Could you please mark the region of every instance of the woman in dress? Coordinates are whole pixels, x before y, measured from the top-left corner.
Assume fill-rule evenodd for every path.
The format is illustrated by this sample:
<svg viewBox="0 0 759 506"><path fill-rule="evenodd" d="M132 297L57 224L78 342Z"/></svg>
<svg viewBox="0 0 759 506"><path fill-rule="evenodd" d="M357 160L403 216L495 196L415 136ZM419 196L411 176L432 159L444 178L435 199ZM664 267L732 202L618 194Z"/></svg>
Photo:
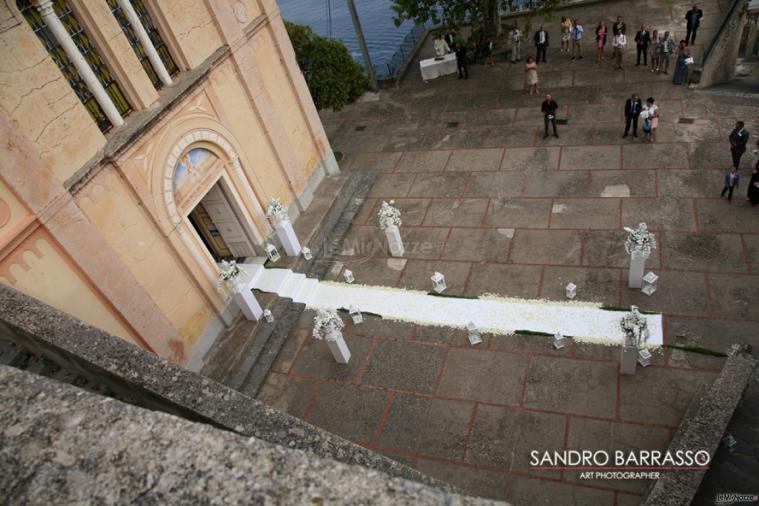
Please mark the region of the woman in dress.
<svg viewBox="0 0 759 506"><path fill-rule="evenodd" d="M607 33L608 31L605 23L602 19L598 25L596 31L597 58L597 63L604 59L604 49L607 42Z"/></svg>
<svg viewBox="0 0 759 506"><path fill-rule="evenodd" d="M566 16L562 16L560 24L561 44L561 53L570 53L570 32L572 28L572 22L570 18Z"/></svg>
<svg viewBox="0 0 759 506"><path fill-rule="evenodd" d="M661 47L661 44L657 30L653 30L649 47L649 55L651 63L651 72L653 73L658 72Z"/></svg>
<svg viewBox="0 0 759 506"><path fill-rule="evenodd" d="M676 51L676 63L673 75L673 83L677 85L682 85L687 83L688 69L688 65L687 61L691 56L686 40L681 40Z"/></svg>
<svg viewBox="0 0 759 506"><path fill-rule="evenodd" d="M747 194L747 198L750 202L752 206L756 206L759 202L759 162L757 162L754 167L748 186Z"/></svg>
<svg viewBox="0 0 759 506"><path fill-rule="evenodd" d="M646 99L646 104L639 117L644 120L643 121L644 142L653 143L655 142L655 132L658 127L659 115L658 109L653 98L650 97Z"/></svg>
<svg viewBox="0 0 759 506"><path fill-rule="evenodd" d="M537 64L534 58L531 56L527 58L525 66L524 66L526 86L530 95L539 93L537 86L538 84L538 77Z"/></svg>

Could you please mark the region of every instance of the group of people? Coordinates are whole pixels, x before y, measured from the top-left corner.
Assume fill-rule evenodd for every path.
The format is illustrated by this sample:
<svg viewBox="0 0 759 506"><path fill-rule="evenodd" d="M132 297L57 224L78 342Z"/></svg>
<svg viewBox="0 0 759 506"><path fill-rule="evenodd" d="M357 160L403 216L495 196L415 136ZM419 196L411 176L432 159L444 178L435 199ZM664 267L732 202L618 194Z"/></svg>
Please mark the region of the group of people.
<svg viewBox="0 0 759 506"><path fill-rule="evenodd" d="M454 30L448 30L443 37L438 36L434 42L434 49L436 57L441 58L450 53L454 53L456 58L458 71L460 79L469 79L468 65L471 63L476 63L479 58L482 58L484 63L491 65L495 64L493 52L493 43L491 39L483 34L482 34L477 42L474 37L469 37L466 45L458 42Z"/></svg>
<svg viewBox="0 0 759 506"><path fill-rule="evenodd" d="M636 48L636 66L648 67L650 58L651 72L668 74L673 55L675 59L672 83L680 85L687 84L688 68L694 61L689 46L695 42L696 34L703 14L696 4L686 14L686 37L677 44L669 31L659 34L658 30L649 31L643 24L633 37ZM622 69L624 52L627 46L627 26L620 15L609 31L606 21L601 20L595 29L596 63L606 60L605 51L610 35L612 41L613 51L612 56L616 69ZM560 53L570 55L572 61L583 59L583 41L585 30L579 19L562 16L559 26L561 42ZM542 24L534 35L535 57L528 57L524 66L526 87L530 94L538 93L538 63L547 63L547 53L550 37ZM508 34L508 39L512 64L521 61L523 33L516 24Z"/></svg>

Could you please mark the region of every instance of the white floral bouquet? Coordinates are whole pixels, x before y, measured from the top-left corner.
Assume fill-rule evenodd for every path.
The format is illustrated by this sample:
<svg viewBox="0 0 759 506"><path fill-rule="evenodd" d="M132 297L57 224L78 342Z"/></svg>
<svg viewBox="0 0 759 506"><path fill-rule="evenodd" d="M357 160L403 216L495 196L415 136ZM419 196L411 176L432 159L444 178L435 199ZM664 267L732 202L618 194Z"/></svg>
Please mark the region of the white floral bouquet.
<svg viewBox="0 0 759 506"><path fill-rule="evenodd" d="M238 265L235 260L227 261L222 259L218 281L219 288L220 288L229 283L234 283L237 277L244 272L243 268Z"/></svg>
<svg viewBox="0 0 759 506"><path fill-rule="evenodd" d="M649 330L647 324L647 319L641 314L636 306L631 306L631 311L623 316L620 321L620 326L625 334L625 343L629 346L637 346L644 342L646 342L649 336Z"/></svg>
<svg viewBox="0 0 759 506"><path fill-rule="evenodd" d="M631 255L633 251L644 254L646 257L650 255L651 251L657 247L656 239L653 233L649 232L645 223L640 223L636 229L632 229L624 226L624 229L628 234L625 244L625 249L627 253Z"/></svg>
<svg viewBox="0 0 759 506"><path fill-rule="evenodd" d="M329 310L319 309L315 318L314 319L313 337L318 340L324 339L328 341L335 341L335 333L340 331L344 326L343 321L335 310Z"/></svg>
<svg viewBox="0 0 759 506"><path fill-rule="evenodd" d="M401 225L401 213L399 209L393 206L394 202L392 199L390 202L383 201L378 212L379 223L381 229L385 229L390 226L395 226L397 227Z"/></svg>
<svg viewBox="0 0 759 506"><path fill-rule="evenodd" d="M288 208L283 204L278 197L271 198L267 207L266 213L266 217L274 223L278 223L288 218Z"/></svg>

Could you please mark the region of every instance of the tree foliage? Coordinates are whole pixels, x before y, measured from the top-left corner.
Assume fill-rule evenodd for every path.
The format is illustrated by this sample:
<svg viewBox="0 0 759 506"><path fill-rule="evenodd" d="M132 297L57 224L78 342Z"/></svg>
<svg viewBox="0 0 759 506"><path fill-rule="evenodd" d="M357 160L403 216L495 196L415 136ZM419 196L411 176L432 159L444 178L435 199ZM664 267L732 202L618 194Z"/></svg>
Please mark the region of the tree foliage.
<svg viewBox="0 0 759 506"><path fill-rule="evenodd" d="M457 29L465 25L471 25L473 30L482 29L486 35L493 36L500 33L500 24L499 7L506 8L510 0L394 0L391 8L395 14L394 23L398 26L406 20L411 20L417 24L428 23L434 25L442 24ZM528 25L534 15L550 20L556 9L567 0L543 0L529 16Z"/></svg>
<svg viewBox="0 0 759 506"><path fill-rule="evenodd" d="M327 109L340 110L352 99L362 94L368 86L368 80L361 66L354 61L345 45L337 40L324 38L314 33L309 27L288 22L284 22L295 52L296 59L307 83L310 92L317 109Z"/></svg>

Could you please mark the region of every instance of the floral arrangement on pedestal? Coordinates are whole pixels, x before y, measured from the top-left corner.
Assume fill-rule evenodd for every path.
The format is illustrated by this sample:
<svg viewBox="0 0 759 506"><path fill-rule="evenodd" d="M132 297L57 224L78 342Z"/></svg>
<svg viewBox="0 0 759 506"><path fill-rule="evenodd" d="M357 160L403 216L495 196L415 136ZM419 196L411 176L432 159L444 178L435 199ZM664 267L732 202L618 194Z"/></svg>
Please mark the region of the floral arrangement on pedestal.
<svg viewBox="0 0 759 506"><path fill-rule="evenodd" d="M274 197L269 200L266 212L266 217L275 225L289 219L288 214L288 208L283 204L279 198Z"/></svg>
<svg viewBox="0 0 759 506"><path fill-rule="evenodd" d="M341 336L340 330L344 327L344 323L338 314L335 310L329 310L319 309L315 318L314 319L313 337L318 340L335 341Z"/></svg>
<svg viewBox="0 0 759 506"><path fill-rule="evenodd" d="M625 335L625 345L637 347L648 340L649 332L647 319L640 312L637 306L632 305L630 312L625 314L620 321L620 326Z"/></svg>
<svg viewBox="0 0 759 506"><path fill-rule="evenodd" d="M237 264L235 260L228 261L222 260L220 268L220 271L217 283L220 289L224 286L227 286L236 291L240 289L239 282L239 276L245 272L243 268Z"/></svg>
<svg viewBox="0 0 759 506"><path fill-rule="evenodd" d="M636 229L632 229L624 226L624 230L628 233L625 243L625 250L630 255L636 254L648 257L653 249L657 247L656 239L653 233L649 232L646 223L640 223Z"/></svg>
<svg viewBox="0 0 759 506"><path fill-rule="evenodd" d="M380 228L384 230L388 227L392 226L399 227L401 224L401 213L399 209L393 206L394 202L392 199L390 202L383 201L378 212L378 216Z"/></svg>

